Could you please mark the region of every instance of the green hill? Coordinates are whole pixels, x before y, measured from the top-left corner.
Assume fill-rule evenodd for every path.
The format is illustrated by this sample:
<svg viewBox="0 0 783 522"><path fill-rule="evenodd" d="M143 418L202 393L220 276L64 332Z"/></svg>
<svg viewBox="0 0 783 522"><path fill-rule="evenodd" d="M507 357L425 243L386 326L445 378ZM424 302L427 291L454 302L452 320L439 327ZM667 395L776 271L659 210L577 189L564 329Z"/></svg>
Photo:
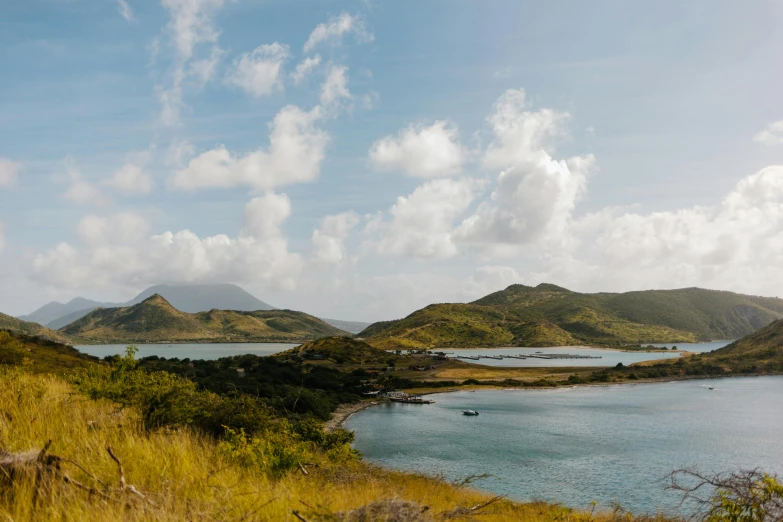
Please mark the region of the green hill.
<svg viewBox="0 0 783 522"><path fill-rule="evenodd" d="M0 365L16 366L20 365L36 373L62 373L67 370L84 367L99 360L98 359L81 353L71 346L38 337L33 337L16 332L5 330L0 330Z"/></svg>
<svg viewBox="0 0 783 522"><path fill-rule="evenodd" d="M707 353L702 353L675 359L649 361L628 366L619 365L609 369L597 370L590 376L569 376L569 383L576 384L591 382L621 382L626 380L687 378L753 375L778 375L783 373L783 320L779 320L723 348Z"/></svg>
<svg viewBox="0 0 783 522"><path fill-rule="evenodd" d="M750 368L754 371L772 371L783 372L783 320L779 320L725 347L703 355L702 359L716 364L727 365L734 370L741 368Z"/></svg>
<svg viewBox="0 0 783 522"><path fill-rule="evenodd" d="M364 342L347 337L328 337L306 343L287 351L275 355L275 357L285 360L289 359L308 360L323 360L350 365L379 364L386 365L389 359L397 359L394 355L374 347Z"/></svg>
<svg viewBox="0 0 783 522"><path fill-rule="evenodd" d="M6 330L31 336L39 337L66 344L70 344L70 340L63 334L45 327L37 323L24 321L20 319L0 313L0 329Z"/></svg>
<svg viewBox="0 0 783 522"><path fill-rule="evenodd" d="M783 317L783 300L694 288L673 290L586 294L575 292L550 284L536 286L514 285L468 304L434 304L413 313L404 319L373 324L358 335L374 346L386 348L418 348L496 346L562 346L583 344L614 345L665 342L679 343L739 338Z"/></svg>
<svg viewBox="0 0 783 522"><path fill-rule="evenodd" d="M193 314L179 311L159 295L155 294L138 304L122 308L99 308L58 331L86 343L200 342L299 342L331 335L345 335L343 331L333 327L316 318L303 313L287 310L237 311L215 310Z"/></svg>

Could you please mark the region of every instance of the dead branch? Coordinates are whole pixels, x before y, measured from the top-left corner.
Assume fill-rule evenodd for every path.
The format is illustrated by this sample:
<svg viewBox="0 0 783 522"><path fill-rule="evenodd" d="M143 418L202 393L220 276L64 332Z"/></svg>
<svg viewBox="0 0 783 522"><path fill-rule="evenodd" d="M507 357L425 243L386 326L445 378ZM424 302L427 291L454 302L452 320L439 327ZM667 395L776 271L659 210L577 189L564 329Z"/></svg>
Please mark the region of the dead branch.
<svg viewBox="0 0 783 522"><path fill-rule="evenodd" d="M300 462L298 465L298 466L303 475L308 476L309 474L307 470L305 468Z"/></svg>
<svg viewBox="0 0 783 522"><path fill-rule="evenodd" d="M482 473L480 474L475 474L469 475L464 478L460 480L454 481L449 484L457 488L463 487L469 485L474 482L480 480L484 480L495 476L487 473Z"/></svg>
<svg viewBox="0 0 783 522"><path fill-rule="evenodd" d="M127 484L124 474L124 470L120 459L116 456L111 447L107 447L107 451L112 459L114 460L118 467L119 478L120 482L120 492L128 492L134 495L140 499L154 506L154 503L138 490L135 486Z"/></svg>
<svg viewBox="0 0 783 522"><path fill-rule="evenodd" d="M309 521L302 516L300 514L297 510L293 510L292 513L296 518L302 522L307 522Z"/></svg>
<svg viewBox="0 0 783 522"><path fill-rule="evenodd" d="M448 520L480 514L482 510L499 501L506 497L503 495L499 495L492 498L486 502L469 507L458 507L452 510L440 513L440 519Z"/></svg>

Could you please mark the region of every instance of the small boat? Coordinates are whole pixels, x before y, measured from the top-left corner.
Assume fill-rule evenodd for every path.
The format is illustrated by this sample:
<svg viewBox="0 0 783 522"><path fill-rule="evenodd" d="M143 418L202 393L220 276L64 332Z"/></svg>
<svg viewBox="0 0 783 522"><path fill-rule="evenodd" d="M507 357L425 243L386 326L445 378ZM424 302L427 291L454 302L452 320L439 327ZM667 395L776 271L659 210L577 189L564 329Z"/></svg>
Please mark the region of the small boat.
<svg viewBox="0 0 783 522"><path fill-rule="evenodd" d="M534 352L537 354L541 354L544 352L538 351Z"/></svg>
<svg viewBox="0 0 783 522"><path fill-rule="evenodd" d="M716 388L712 387L709 387L709 390L713 390Z"/></svg>
<svg viewBox="0 0 783 522"><path fill-rule="evenodd" d="M468 409L463 411L463 415L470 416L477 416L480 414L477 411Z"/></svg>

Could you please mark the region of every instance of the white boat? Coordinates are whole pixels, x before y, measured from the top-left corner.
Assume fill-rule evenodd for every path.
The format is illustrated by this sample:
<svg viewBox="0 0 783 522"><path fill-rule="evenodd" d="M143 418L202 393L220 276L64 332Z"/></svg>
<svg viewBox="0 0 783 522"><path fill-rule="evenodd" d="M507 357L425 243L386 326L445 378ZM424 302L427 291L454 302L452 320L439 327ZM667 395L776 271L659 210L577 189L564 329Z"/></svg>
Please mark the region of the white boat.
<svg viewBox="0 0 783 522"><path fill-rule="evenodd" d="M477 416L480 414L477 411L468 409L463 411L463 415L470 416Z"/></svg>

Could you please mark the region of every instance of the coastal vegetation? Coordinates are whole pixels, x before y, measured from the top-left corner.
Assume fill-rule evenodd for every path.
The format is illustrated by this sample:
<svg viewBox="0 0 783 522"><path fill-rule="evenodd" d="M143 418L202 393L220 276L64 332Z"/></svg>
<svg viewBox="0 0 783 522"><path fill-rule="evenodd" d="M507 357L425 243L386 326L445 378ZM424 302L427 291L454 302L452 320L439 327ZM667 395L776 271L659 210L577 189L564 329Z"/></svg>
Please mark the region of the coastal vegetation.
<svg viewBox="0 0 783 522"><path fill-rule="evenodd" d="M287 310L269 310L247 311L217 310L195 313L180 312L160 295L156 294L135 305L119 308L98 308L61 329L57 333L84 344L114 344L160 342L300 342L325 336L342 335L346 333L308 314Z"/></svg>
<svg viewBox="0 0 783 522"><path fill-rule="evenodd" d="M10 520L77 520L84 521L155 520L262 520L353 521L366 520L409 521L466 520L477 517L489 521L567 521L668 520L666 516L636 517L617 512L583 511L541 502L519 503L470 489L471 478L453 484L441 478L385 470L363 463L350 447L351 434L343 430L326 433L317 419L305 414L281 413L249 393L215 393L184 377L142 366L131 350L106 364L88 362L85 368L61 376L29 373L27 365L6 364L0 368L0 435L0 513ZM17 341L24 345L36 342L20 335ZM32 359L45 356L45 352L32 351Z"/></svg>
<svg viewBox="0 0 783 522"><path fill-rule="evenodd" d="M359 337L374 346L388 349L403 348L426 349L438 347L544 346L592 345L613 347L651 343L683 343L743 337L783 317L783 300L692 288L688 289L633 292L618 294L605 293L591 294L578 293L550 284L534 286L514 285L468 304L434 304L412 313L404 319L375 323L360 333Z"/></svg>

